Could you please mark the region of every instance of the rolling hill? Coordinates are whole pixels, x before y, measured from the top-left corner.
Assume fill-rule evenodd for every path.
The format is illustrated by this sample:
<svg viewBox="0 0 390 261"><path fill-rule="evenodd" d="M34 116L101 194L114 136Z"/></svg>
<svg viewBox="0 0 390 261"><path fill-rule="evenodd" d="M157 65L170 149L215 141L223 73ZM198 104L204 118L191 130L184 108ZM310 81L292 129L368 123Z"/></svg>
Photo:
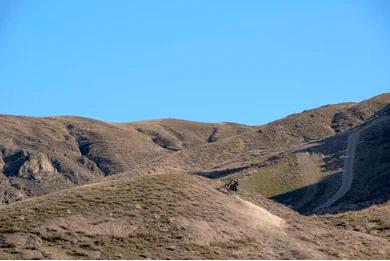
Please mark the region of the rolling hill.
<svg viewBox="0 0 390 261"><path fill-rule="evenodd" d="M230 258L243 259L254 258L281 259L390 258L389 225L387 221L390 195L390 94L386 93L361 102L329 105L295 114L261 126L251 126L233 123L205 123L171 119L124 123L112 123L72 116L40 118L0 114L0 258L21 259L137 258L225 259ZM219 189L223 183L235 178L240 179L240 190L237 196L228 195Z"/></svg>
<svg viewBox="0 0 390 261"><path fill-rule="evenodd" d="M263 126L247 126L230 123L209 124L177 120L164 120L130 123L109 123L77 117L36 118L4 115L0 117L2 123L0 127L0 166L1 178L0 189L1 201L5 204L33 196L41 195L66 188L96 182L114 174L126 172L130 175L171 172L189 172L194 173L209 172L232 173L248 170L254 165L295 146L329 137L347 128L351 128L371 117L388 103L390 94L385 94L357 104L350 103L326 106L290 116ZM306 184L298 183L285 188L290 190ZM286 192L283 188L278 192Z"/></svg>
<svg viewBox="0 0 390 261"><path fill-rule="evenodd" d="M247 259L251 258L278 259L294 258L307 259L361 258L389 258L390 242L384 239L352 231L348 231L323 224L316 219L299 216L288 209L258 196L245 195L239 196L227 195L215 189L218 184L199 177L187 176L180 174L164 174L129 178L125 180L108 181L63 191L8 205L0 211L0 258L5 259L77 259L81 258L94 259L138 259L142 258L165 259Z"/></svg>

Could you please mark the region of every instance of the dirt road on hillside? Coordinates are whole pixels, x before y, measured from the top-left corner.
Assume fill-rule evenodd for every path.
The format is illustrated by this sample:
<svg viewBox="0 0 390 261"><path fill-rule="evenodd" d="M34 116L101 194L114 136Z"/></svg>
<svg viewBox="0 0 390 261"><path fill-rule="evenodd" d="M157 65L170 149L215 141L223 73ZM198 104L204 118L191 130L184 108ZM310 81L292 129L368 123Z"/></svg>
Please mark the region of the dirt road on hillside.
<svg viewBox="0 0 390 261"><path fill-rule="evenodd" d="M348 143L345 155L341 186L333 196L325 202L316 208L314 211L315 212L319 211L330 206L345 195L349 190L352 184L353 178L353 168L356 148L358 143L361 130L357 130L351 133L348 137Z"/></svg>
<svg viewBox="0 0 390 261"><path fill-rule="evenodd" d="M357 144L358 144L361 130L357 130L353 132L348 136L348 142L347 149L345 153L343 172L341 179L341 186L333 196L325 202L316 208L314 211L315 212L319 211L330 206L345 195L351 187L353 178L353 164L355 159L355 155Z"/></svg>

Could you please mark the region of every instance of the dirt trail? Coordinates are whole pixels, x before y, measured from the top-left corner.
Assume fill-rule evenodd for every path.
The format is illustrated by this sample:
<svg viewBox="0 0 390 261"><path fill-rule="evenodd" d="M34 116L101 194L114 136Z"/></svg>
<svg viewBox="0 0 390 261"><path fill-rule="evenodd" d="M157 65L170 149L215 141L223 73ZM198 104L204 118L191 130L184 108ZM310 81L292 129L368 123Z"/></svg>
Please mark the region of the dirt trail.
<svg viewBox="0 0 390 261"><path fill-rule="evenodd" d="M274 231L275 228L282 229L285 227L285 221L281 218L271 213L265 209L239 197L235 197L242 206L239 212L245 215L239 219L247 219L246 224L255 227L260 227L267 230Z"/></svg>
<svg viewBox="0 0 390 261"><path fill-rule="evenodd" d="M344 163L341 186L333 196L325 202L316 208L314 211L315 212L319 211L330 206L345 195L349 190L352 184L353 176L353 168L356 148L358 143L361 130L359 129L351 133L348 137L348 143L345 155Z"/></svg>

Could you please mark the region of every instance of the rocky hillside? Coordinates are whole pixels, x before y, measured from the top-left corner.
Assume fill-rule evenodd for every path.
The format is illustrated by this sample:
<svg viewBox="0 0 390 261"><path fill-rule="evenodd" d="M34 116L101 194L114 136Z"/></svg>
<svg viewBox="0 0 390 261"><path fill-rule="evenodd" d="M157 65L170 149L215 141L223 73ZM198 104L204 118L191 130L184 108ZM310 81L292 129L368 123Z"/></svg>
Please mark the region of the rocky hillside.
<svg viewBox="0 0 390 261"><path fill-rule="evenodd" d="M0 135L0 149L1 155L0 165L1 177L0 190L2 202L7 203L27 197L39 195L74 186L94 182L100 180L105 176L121 172L154 157L160 153L164 153L162 149L151 144L148 139L135 130L123 130L113 125L88 119L71 117L47 118L37 118L6 116L1 116Z"/></svg>

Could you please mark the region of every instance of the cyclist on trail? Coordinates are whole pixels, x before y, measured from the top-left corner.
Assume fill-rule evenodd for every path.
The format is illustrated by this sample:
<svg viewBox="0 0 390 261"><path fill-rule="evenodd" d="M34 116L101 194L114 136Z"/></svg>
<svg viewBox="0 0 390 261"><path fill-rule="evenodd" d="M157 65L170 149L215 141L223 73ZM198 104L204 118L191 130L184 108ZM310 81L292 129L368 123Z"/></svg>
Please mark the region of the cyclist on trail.
<svg viewBox="0 0 390 261"><path fill-rule="evenodd" d="M238 189L239 184L238 179L233 179L235 180L231 180L229 184L227 185L227 189L232 192L235 193L239 190Z"/></svg>

